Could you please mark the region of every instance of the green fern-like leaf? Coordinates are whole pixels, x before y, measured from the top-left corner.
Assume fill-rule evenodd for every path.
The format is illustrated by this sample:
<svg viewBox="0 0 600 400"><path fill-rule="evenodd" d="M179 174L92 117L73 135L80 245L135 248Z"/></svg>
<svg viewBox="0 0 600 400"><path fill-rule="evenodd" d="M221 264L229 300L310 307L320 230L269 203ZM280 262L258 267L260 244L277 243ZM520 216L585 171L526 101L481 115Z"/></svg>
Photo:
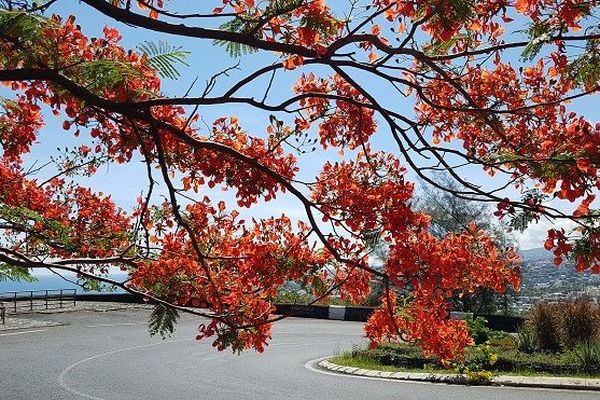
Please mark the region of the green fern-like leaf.
<svg viewBox="0 0 600 400"><path fill-rule="evenodd" d="M22 42L29 42L34 40L38 37L42 27L46 24L51 23L48 19L34 14L23 12L3 10L0 10L0 32L3 36L15 38Z"/></svg>
<svg viewBox="0 0 600 400"><path fill-rule="evenodd" d="M170 336L174 331L174 327L179 317L179 315L176 309L162 304L157 304L149 317L149 332L152 337L158 334L164 339Z"/></svg>
<svg viewBox="0 0 600 400"><path fill-rule="evenodd" d="M530 42L526 45L521 54L521 61L532 61L540 52L545 44L547 44L552 35L555 33L552 28L544 24L538 24L534 25L525 31L530 38Z"/></svg>
<svg viewBox="0 0 600 400"><path fill-rule="evenodd" d="M443 55L448 54L448 51L460 40L468 40L469 36L464 34L460 34L446 41L441 41L433 44L430 49L426 52L430 55Z"/></svg>
<svg viewBox="0 0 600 400"><path fill-rule="evenodd" d="M258 38L257 32L264 22L276 16L286 16L296 9L304 4L304 0L279 0L272 3L266 7L260 21L254 18L246 15L241 15L221 25L220 29L224 31L245 34ZM255 53L258 50L253 47L245 44L223 40L215 40L214 43L219 46L225 47L230 56L237 58L243 55ZM306 21L302 21L302 25L308 25Z"/></svg>
<svg viewBox="0 0 600 400"><path fill-rule="evenodd" d="M3 263L0 263L0 282L6 281L27 282L31 283L37 281L37 278L31 275L29 270L23 267L15 266Z"/></svg>
<svg viewBox="0 0 600 400"><path fill-rule="evenodd" d="M86 85L89 90L96 92L117 87L128 80L142 77L141 72L130 65L119 61L106 59L104 60L97 60L80 64L77 68L79 73L78 76L82 84Z"/></svg>
<svg viewBox="0 0 600 400"><path fill-rule="evenodd" d="M223 40L215 40L214 42L216 45L224 47L231 57L238 58L244 55L254 53L258 50L248 45L240 43ZM223 31L242 33L248 28L246 23L242 19L236 18L221 25L220 29L225 30Z"/></svg>
<svg viewBox="0 0 600 400"><path fill-rule="evenodd" d="M220 46L224 46L231 57L238 58L243 55L250 54L257 52L256 49L248 45L235 42L223 41L215 41L216 44Z"/></svg>
<svg viewBox="0 0 600 400"><path fill-rule="evenodd" d="M585 53L573 60L568 66L568 73L577 84L589 88L594 87L600 80L600 46L594 39L587 42ZM598 30L593 30L590 34L598 33Z"/></svg>
<svg viewBox="0 0 600 400"><path fill-rule="evenodd" d="M180 76L180 74L176 67L179 63L188 67L187 58L190 53L184 50L179 46L175 46L163 41L153 42L147 41L137 46L139 50L148 57L148 64L159 73L163 78L176 79Z"/></svg>

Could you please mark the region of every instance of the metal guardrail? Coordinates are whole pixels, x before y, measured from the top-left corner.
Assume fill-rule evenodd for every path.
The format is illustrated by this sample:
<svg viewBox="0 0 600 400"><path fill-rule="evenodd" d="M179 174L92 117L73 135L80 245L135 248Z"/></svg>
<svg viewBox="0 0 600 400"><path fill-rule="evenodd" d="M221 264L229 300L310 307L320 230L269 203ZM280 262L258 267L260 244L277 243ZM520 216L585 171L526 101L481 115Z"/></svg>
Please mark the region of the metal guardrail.
<svg viewBox="0 0 600 400"><path fill-rule="evenodd" d="M21 291L17 292L0 292L0 304L4 303L5 312L16 313L20 311L31 311L43 309L62 308L66 305L71 305L76 306L77 298L77 289L57 289L55 290Z"/></svg>

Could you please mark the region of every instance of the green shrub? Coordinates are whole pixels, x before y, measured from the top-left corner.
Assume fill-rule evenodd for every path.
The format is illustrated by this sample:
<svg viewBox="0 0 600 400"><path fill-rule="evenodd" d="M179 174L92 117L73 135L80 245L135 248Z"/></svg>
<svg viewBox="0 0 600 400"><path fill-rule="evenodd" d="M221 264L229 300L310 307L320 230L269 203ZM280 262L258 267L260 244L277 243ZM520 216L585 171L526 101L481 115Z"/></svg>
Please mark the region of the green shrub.
<svg viewBox="0 0 600 400"><path fill-rule="evenodd" d="M487 327L487 320L481 317L474 318L466 318L466 320L470 335L471 335L476 345L484 344L489 340L493 331Z"/></svg>
<svg viewBox="0 0 600 400"><path fill-rule="evenodd" d="M581 369L585 372L591 373L600 370L600 341L596 340L588 340L583 342L582 342L575 348L574 352L579 362Z"/></svg>
<svg viewBox="0 0 600 400"><path fill-rule="evenodd" d="M559 318L559 325L558 332L561 345L566 349L574 349L578 344L590 342L597 338L600 330L600 312L597 306L587 301L578 300L578 301L559 303L555 304L557 314Z"/></svg>
<svg viewBox="0 0 600 400"><path fill-rule="evenodd" d="M465 366L465 371L477 372L490 370L497 361L498 360L498 356L492 348L488 345L480 345L472 348L465 359L464 368Z"/></svg>
<svg viewBox="0 0 600 400"><path fill-rule="evenodd" d="M530 354L534 352L536 348L536 337L534 332L530 326L524 325L518 330L517 335L517 349L522 352Z"/></svg>
<svg viewBox="0 0 600 400"><path fill-rule="evenodd" d="M467 370L463 373L467 378L468 383L472 385L485 385L490 384L493 373L489 371L473 371Z"/></svg>
<svg viewBox="0 0 600 400"><path fill-rule="evenodd" d="M489 345L496 348L505 349L517 349L517 341L514 337L507 333L501 332L505 335L500 335L494 336L488 341Z"/></svg>
<svg viewBox="0 0 600 400"><path fill-rule="evenodd" d="M600 369L595 370L591 366L586 372L582 358L588 360L585 365L594 365L588 349L578 350L582 354L577 355L575 351L568 351L561 353L535 352L527 354L516 349L503 349L495 348L489 345L471 347L467 350L464 363L460 365L454 365L458 372L465 374L469 371L474 374L489 371L496 373L520 371L531 373L537 373L559 375L577 375L583 372L596 374L600 373ZM344 356L350 356L356 360L388 366L411 369L440 368L433 359L424 357L421 350L414 345L400 344L382 345L375 349L369 349L357 347L350 352L345 353Z"/></svg>
<svg viewBox="0 0 600 400"><path fill-rule="evenodd" d="M537 303L530 312L528 318L528 322L533 329L538 349L555 352L560 349L560 344L558 328L559 326L559 318L557 314L557 308L554 304L546 303Z"/></svg>
<svg viewBox="0 0 600 400"><path fill-rule="evenodd" d="M499 352L498 359L494 365L493 371L529 371L535 373L547 373L561 375L561 374L570 375L579 373L581 369L578 364L578 360L572 352L560 353L535 353L527 354L516 350Z"/></svg>
<svg viewBox="0 0 600 400"><path fill-rule="evenodd" d="M394 366L401 366L409 368L422 368L427 365L432 365L436 364L435 359L431 357L424 357L422 350L418 347L413 345L395 344L387 344L368 351L373 360L383 365Z"/></svg>

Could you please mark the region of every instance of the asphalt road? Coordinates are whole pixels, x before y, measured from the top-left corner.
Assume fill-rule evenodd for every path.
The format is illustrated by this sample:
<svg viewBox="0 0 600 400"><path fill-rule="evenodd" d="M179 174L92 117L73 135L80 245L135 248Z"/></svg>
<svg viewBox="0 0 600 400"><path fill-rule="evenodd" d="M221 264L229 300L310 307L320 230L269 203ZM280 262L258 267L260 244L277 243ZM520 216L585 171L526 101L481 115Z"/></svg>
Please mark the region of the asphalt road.
<svg viewBox="0 0 600 400"><path fill-rule="evenodd" d="M199 320L185 316L171 339L149 338L146 325L148 310L128 310L103 313L83 312L34 317L64 322L66 326L0 333L0 400L79 400L83 399L108 400L158 399L162 400L279 399L336 399L348 400L371 399L433 400L494 399L600 399L599 393L488 387L466 387L440 384L410 383L363 379L315 372L304 367L308 361L327 356L362 342L360 323L298 319L287 319L276 326L272 343L262 355L251 352L238 355L214 350L208 342L194 341Z"/></svg>

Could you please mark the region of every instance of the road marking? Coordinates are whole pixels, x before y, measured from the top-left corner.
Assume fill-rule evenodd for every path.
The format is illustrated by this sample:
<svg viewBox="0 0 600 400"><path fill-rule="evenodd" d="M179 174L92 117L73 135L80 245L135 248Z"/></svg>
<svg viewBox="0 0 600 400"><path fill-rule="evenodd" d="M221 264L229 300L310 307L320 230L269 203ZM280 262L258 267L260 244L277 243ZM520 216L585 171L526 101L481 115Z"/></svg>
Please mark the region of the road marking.
<svg viewBox="0 0 600 400"><path fill-rule="evenodd" d="M65 379L68 373L75 368L85 363L104 357L124 352L140 349L158 346L168 344L180 343L189 341L189 339L182 339L165 342L153 343L118 349L93 356L84 359L70 365L61 372L58 378L58 383L64 390L81 397L92 400L106 400L106 399L84 393L67 384ZM278 347L282 348L299 347L312 344L308 343L286 342L281 343L273 343L268 347ZM202 358L202 361L209 361L221 358L223 353L216 353L218 354L206 358Z"/></svg>
<svg viewBox="0 0 600 400"><path fill-rule="evenodd" d="M61 372L58 378L58 382L61 387L71 393L92 400L105 400L105 399L89 395L78 390L66 384L65 377L71 370L80 365L99 358L111 355L142 348L154 347L156 346L187 341L190 339L183 339L181 340L177 340L166 342L162 342L123 348L107 352L90 357L87 358L70 365Z"/></svg>
<svg viewBox="0 0 600 400"><path fill-rule="evenodd" d="M281 331L273 330L273 336L280 334L287 334L302 335L307 334L326 335L349 336L360 337L365 338L364 334L360 332L354 333L343 332L329 331L331 332L325 331Z"/></svg>
<svg viewBox="0 0 600 400"><path fill-rule="evenodd" d="M90 328L109 327L130 326L134 326L143 325L140 323L116 323L114 324L101 324L91 325L87 325L86 328Z"/></svg>
<svg viewBox="0 0 600 400"><path fill-rule="evenodd" d="M43 332L49 330L47 329L40 329L38 330L34 330L18 332L14 332L8 333L0 334L0 336L8 336L25 334L32 333Z"/></svg>

